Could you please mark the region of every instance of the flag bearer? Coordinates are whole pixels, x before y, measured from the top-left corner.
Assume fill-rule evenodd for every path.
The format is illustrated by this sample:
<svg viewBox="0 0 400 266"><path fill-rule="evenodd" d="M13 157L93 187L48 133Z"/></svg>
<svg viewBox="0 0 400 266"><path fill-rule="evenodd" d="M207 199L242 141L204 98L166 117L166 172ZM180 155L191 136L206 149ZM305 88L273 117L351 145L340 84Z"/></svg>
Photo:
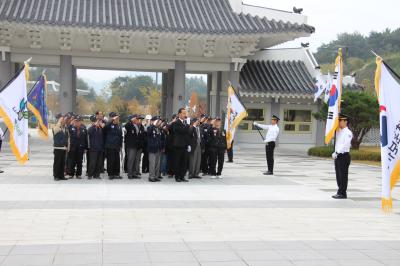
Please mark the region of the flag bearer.
<svg viewBox="0 0 400 266"><path fill-rule="evenodd" d="M57 123L53 128L53 139L54 155L53 172L54 180L57 181L62 180L66 180L64 172L66 159L66 155L68 143L68 131L65 125L64 116L61 114L56 115Z"/></svg>
<svg viewBox="0 0 400 266"><path fill-rule="evenodd" d="M276 144L276 141L279 135L280 130L279 129L278 124L280 120L276 115L273 115L271 119L271 124L269 125L265 125L254 122L254 125L262 129L267 130L267 133L264 142L266 144L265 148L266 152L267 163L268 167L268 171L263 174L266 175L273 175L274 165L274 152Z"/></svg>
<svg viewBox="0 0 400 266"><path fill-rule="evenodd" d="M72 179L75 174L77 179L81 179L82 173L82 169L83 157L84 153L88 146L87 139L87 131L86 127L82 124L82 120L80 116L75 116L71 124L68 129L69 136L68 159L69 157L67 168L67 173Z"/></svg>
<svg viewBox="0 0 400 266"><path fill-rule="evenodd" d="M107 172L110 179L123 179L120 175L120 154L123 140L122 131L120 124L119 115L114 112L109 113L110 121L104 128L105 132L105 145L107 160Z"/></svg>
<svg viewBox="0 0 400 266"><path fill-rule="evenodd" d="M335 161L335 167L336 177L338 188L338 193L332 196L335 199L346 199L347 197L348 176L348 172L351 161L350 153L351 143L353 138L353 134L347 126L348 124L348 116L343 114L339 114L339 129L336 134L335 151L332 155L332 157Z"/></svg>
<svg viewBox="0 0 400 266"><path fill-rule="evenodd" d="M221 118L216 118L214 122L214 126L211 130L209 137L210 155L210 170L211 178L215 179L216 178L222 179L222 173L224 162L224 157L227 146L226 138L226 134L225 130L221 128ZM218 169L216 167L218 161Z"/></svg>

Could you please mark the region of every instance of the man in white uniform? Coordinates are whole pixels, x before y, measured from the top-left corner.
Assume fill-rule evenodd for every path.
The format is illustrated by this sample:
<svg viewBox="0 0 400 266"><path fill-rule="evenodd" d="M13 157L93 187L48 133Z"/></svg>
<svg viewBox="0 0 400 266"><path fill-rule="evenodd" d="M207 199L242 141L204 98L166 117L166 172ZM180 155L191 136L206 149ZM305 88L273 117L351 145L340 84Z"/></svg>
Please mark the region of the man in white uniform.
<svg viewBox="0 0 400 266"><path fill-rule="evenodd" d="M335 152L332 155L332 157L335 161L335 167L336 177L338 188L337 194L332 196L335 199L346 199L347 197L348 176L348 172L351 161L350 153L351 143L353 138L353 134L347 126L348 122L348 116L341 114L339 116L339 129L336 134Z"/></svg>
<svg viewBox="0 0 400 266"><path fill-rule="evenodd" d="M255 122L254 123L255 126L268 131L267 132L264 142L266 144L265 151L266 149L266 154L268 169L269 170L263 174L266 175L273 175L274 161L274 151L277 139L279 134L279 130L278 123L280 119L277 116L273 115L271 119L271 125L267 125L259 124Z"/></svg>

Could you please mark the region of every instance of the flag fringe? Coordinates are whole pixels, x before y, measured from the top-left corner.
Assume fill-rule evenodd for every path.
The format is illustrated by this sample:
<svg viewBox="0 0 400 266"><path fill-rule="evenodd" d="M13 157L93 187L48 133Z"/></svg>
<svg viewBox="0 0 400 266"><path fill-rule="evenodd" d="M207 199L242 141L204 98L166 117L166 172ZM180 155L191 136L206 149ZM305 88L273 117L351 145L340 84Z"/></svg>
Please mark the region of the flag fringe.
<svg viewBox="0 0 400 266"><path fill-rule="evenodd" d="M27 160L28 162L28 153L21 155L19 151L15 142L14 133L14 126L12 122L5 112L1 106L0 108L0 117L3 117L5 125L6 125L9 130L10 138L10 144L11 150L15 156L17 160L20 164L24 164Z"/></svg>
<svg viewBox="0 0 400 266"><path fill-rule="evenodd" d="M47 139L48 135L48 128L44 125L43 120L40 114L39 110L32 105L32 104L28 102L28 108L34 115L38 120L38 124L39 126L38 131L39 129L39 134L42 133L41 137Z"/></svg>
<svg viewBox="0 0 400 266"><path fill-rule="evenodd" d="M393 208L393 203L392 198L388 199L384 198L382 198L382 210L386 213L391 213Z"/></svg>

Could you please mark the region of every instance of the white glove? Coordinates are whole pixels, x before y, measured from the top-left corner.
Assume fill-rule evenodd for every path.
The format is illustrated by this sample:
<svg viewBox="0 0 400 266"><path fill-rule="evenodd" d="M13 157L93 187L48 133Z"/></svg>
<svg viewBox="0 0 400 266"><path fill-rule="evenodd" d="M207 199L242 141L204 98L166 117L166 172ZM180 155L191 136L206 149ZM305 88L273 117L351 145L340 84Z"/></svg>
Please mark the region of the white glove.
<svg viewBox="0 0 400 266"><path fill-rule="evenodd" d="M191 151L191 146L188 146L187 151L188 152L190 153Z"/></svg>
<svg viewBox="0 0 400 266"><path fill-rule="evenodd" d="M335 151L332 155L332 157L335 161L337 158L337 154Z"/></svg>

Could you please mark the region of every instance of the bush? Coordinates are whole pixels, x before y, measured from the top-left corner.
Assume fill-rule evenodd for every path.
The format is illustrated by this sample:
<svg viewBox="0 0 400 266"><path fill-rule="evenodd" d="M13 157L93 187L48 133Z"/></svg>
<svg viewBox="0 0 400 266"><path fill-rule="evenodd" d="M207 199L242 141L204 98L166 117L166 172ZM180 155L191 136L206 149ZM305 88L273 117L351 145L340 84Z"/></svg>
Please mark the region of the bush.
<svg viewBox="0 0 400 266"><path fill-rule="evenodd" d="M362 150L351 150L351 156L352 160L369 161L375 161L380 162L381 160L381 154L380 152L372 151L367 151L360 149ZM334 150L333 146L323 146L321 147L314 147L309 149L308 151L308 155L311 156L315 156L319 157L330 158Z"/></svg>

